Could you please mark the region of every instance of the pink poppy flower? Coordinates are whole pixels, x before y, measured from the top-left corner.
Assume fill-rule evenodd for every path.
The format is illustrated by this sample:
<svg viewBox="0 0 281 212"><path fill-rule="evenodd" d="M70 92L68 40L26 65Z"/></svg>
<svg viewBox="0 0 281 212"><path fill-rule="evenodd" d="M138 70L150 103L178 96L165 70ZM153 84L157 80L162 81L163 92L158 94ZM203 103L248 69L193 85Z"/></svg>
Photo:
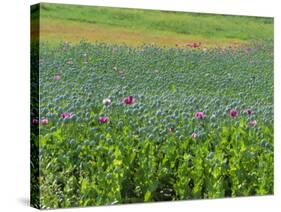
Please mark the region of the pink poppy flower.
<svg viewBox="0 0 281 212"><path fill-rule="evenodd" d="M203 119L205 116L204 112L196 112L195 114L195 118L199 119Z"/></svg>
<svg viewBox="0 0 281 212"><path fill-rule="evenodd" d="M229 113L232 118L236 118L238 115L238 111L235 109L231 109Z"/></svg>
<svg viewBox="0 0 281 212"><path fill-rule="evenodd" d="M252 127L256 125L257 123L257 121L256 120L252 120L250 121L249 122L249 126L253 126Z"/></svg>
<svg viewBox="0 0 281 212"><path fill-rule="evenodd" d="M194 131L191 136L193 138L191 139L196 139L197 137L197 135Z"/></svg>
<svg viewBox="0 0 281 212"><path fill-rule="evenodd" d="M107 117L100 117L99 120L100 123L107 123L109 120L109 118Z"/></svg>
<svg viewBox="0 0 281 212"><path fill-rule="evenodd" d="M131 105L132 104L135 102L135 98L133 96L129 96L123 100L123 103L127 105Z"/></svg>
<svg viewBox="0 0 281 212"><path fill-rule="evenodd" d="M173 129L172 128L168 128L168 133L172 133L173 131Z"/></svg>
<svg viewBox="0 0 281 212"><path fill-rule="evenodd" d="M60 75L55 75L53 79L57 81L61 79Z"/></svg>
<svg viewBox="0 0 281 212"><path fill-rule="evenodd" d="M252 110L248 108L244 110L245 113L249 115L253 114L252 113Z"/></svg>
<svg viewBox="0 0 281 212"><path fill-rule="evenodd" d="M67 119L72 117L73 116L69 113L65 112L61 114L60 117L64 119Z"/></svg>
<svg viewBox="0 0 281 212"><path fill-rule="evenodd" d="M32 120L32 124L34 125L38 125L39 124L39 120L34 118Z"/></svg>
<svg viewBox="0 0 281 212"><path fill-rule="evenodd" d="M48 118L43 118L45 119L42 119L40 123L43 125L48 125Z"/></svg>

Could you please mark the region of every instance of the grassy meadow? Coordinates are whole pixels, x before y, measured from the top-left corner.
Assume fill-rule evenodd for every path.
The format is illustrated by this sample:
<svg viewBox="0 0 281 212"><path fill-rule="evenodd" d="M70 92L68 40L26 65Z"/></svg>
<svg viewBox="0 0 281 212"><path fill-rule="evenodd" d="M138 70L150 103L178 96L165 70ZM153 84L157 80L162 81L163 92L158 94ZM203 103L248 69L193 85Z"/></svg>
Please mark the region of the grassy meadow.
<svg viewBox="0 0 281 212"><path fill-rule="evenodd" d="M42 41L48 41L51 43L58 43L65 40L77 43L82 39L90 41L95 41L111 43L125 43L132 46L137 46L154 43L163 46L173 47L177 44L182 47L188 42L196 42L201 41L205 47L216 46L238 45L244 43L254 40L268 40L273 39L273 18L265 18L234 16L218 15L178 12L114 8L77 6L71 5L49 4L42 4L40 9L41 21L40 37Z"/></svg>

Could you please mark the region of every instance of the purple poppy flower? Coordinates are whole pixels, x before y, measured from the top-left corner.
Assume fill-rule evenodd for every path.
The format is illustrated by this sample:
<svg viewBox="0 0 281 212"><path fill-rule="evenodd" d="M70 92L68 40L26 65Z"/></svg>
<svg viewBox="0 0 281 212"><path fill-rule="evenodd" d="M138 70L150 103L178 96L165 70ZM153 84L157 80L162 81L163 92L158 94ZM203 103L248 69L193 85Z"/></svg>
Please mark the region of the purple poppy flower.
<svg viewBox="0 0 281 212"><path fill-rule="evenodd" d="M59 116L64 119L67 119L72 117L72 115L70 113L66 112L63 113Z"/></svg>
<svg viewBox="0 0 281 212"><path fill-rule="evenodd" d="M205 116L204 112L196 112L195 114L195 118L200 119L206 118L205 117Z"/></svg>
<svg viewBox="0 0 281 212"><path fill-rule="evenodd" d="M108 117L100 117L99 120L100 123L108 123L109 119Z"/></svg>
<svg viewBox="0 0 281 212"><path fill-rule="evenodd" d="M232 118L236 118L238 115L238 111L235 109L231 109L229 113Z"/></svg>
<svg viewBox="0 0 281 212"><path fill-rule="evenodd" d="M246 114L251 115L252 114L252 110L249 108L245 109L244 111Z"/></svg>
<svg viewBox="0 0 281 212"><path fill-rule="evenodd" d="M32 124L34 125L38 125L39 124L39 120L34 118L32 120Z"/></svg>
<svg viewBox="0 0 281 212"><path fill-rule="evenodd" d="M123 103L127 105L131 105L132 104L135 102L135 98L133 96L129 96L123 100Z"/></svg>

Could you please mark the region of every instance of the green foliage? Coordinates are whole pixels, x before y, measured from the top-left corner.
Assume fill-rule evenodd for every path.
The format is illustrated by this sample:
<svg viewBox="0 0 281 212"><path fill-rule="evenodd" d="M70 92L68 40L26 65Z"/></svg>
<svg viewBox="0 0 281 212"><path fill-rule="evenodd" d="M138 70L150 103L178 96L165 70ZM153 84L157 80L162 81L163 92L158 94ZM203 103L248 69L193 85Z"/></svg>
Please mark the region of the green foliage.
<svg viewBox="0 0 281 212"><path fill-rule="evenodd" d="M238 49L185 50L173 48L160 48L153 46L134 48L82 42L78 45L63 44L55 49L51 48L46 44L42 44L40 50L40 118L49 118L49 125L40 125L39 157L40 171L40 206L44 208L71 207L139 202L213 198L273 194L273 56L271 43L256 44ZM131 105L124 105L121 100L131 95L137 100ZM207 116L203 119L195 119L194 113L202 110ZM232 107L239 111L238 117L232 118L228 113ZM59 116L64 112L69 112L74 116L69 119L64 119ZM100 116L107 116L110 122L101 124L98 120ZM111 105L105 106L101 101L106 98L112 99ZM250 116L242 111L250 107L254 112ZM257 124L252 127L248 124L250 120L257 120ZM54 80L54 75L61 75L61 80ZM198 136L192 138L194 131Z"/></svg>

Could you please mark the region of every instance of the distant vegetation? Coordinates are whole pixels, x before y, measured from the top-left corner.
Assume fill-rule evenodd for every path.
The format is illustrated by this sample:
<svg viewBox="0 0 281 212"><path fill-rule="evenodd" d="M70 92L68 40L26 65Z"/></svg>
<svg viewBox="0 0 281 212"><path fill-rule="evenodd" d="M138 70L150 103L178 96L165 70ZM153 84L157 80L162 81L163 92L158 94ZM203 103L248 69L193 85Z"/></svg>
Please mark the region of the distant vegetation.
<svg viewBox="0 0 281 212"><path fill-rule="evenodd" d="M152 42L162 44L173 45L177 42L182 43L189 41L201 40L207 43L213 43L217 44L219 39L222 43L229 42L240 42L252 40L271 40L273 35L273 18L268 18L237 16L217 15L194 13L147 10L100 7L53 4L42 3L41 5L42 39L45 40L56 41L66 39L73 41L78 41L82 39L89 40L95 40L95 36L104 38L104 41L117 42L139 43L140 39L144 43L148 43ZM125 39L127 33L132 34L129 38ZM52 33L57 33L56 37ZM113 33L115 36L111 37Z"/></svg>

